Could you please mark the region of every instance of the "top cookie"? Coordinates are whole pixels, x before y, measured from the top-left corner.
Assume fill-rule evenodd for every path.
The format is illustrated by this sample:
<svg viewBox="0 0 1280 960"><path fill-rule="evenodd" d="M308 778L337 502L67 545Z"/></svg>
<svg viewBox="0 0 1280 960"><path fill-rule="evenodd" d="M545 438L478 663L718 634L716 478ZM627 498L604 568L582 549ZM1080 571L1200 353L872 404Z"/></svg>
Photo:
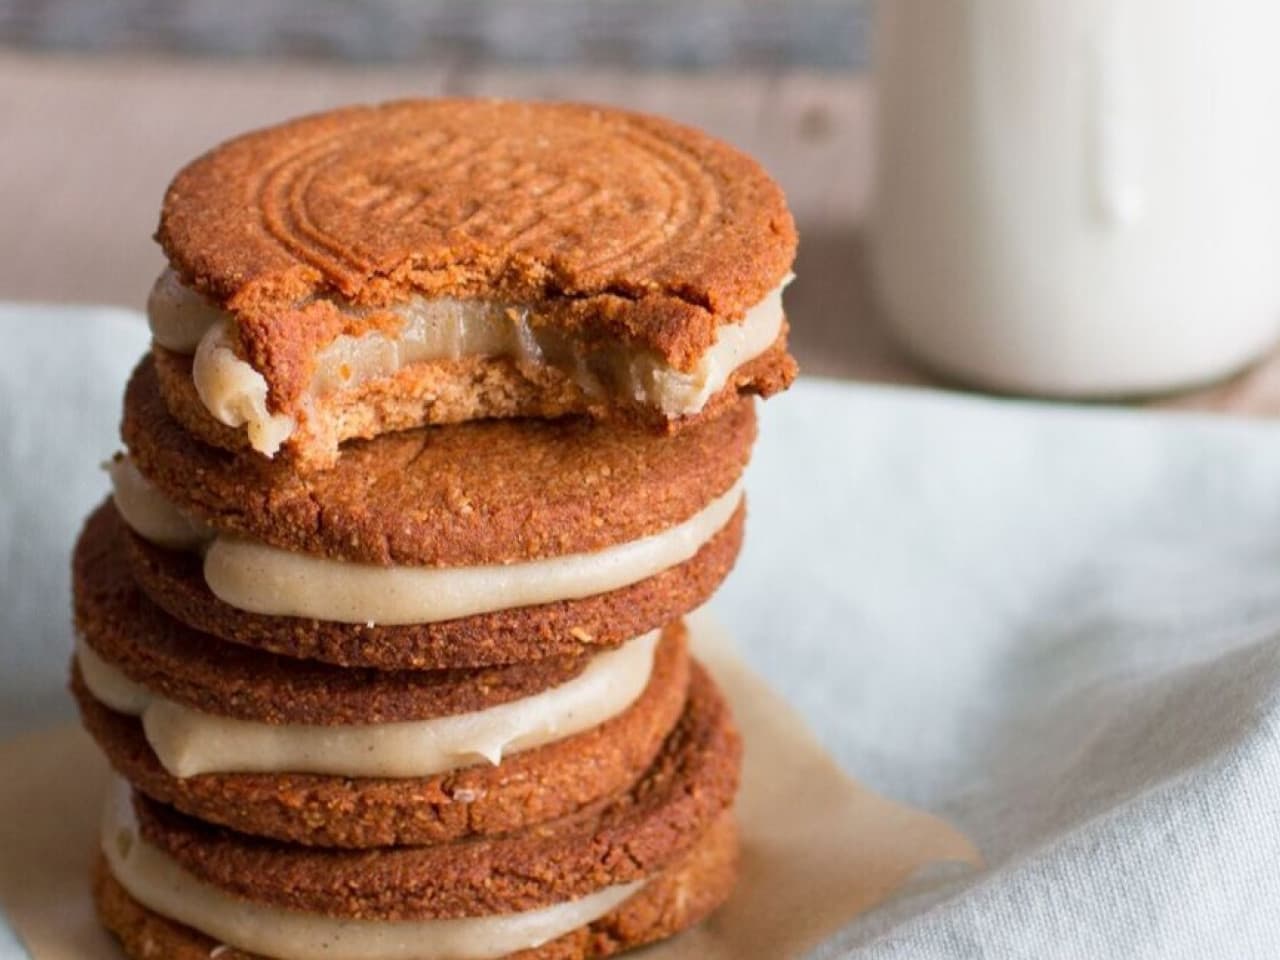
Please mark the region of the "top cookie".
<svg viewBox="0 0 1280 960"><path fill-rule="evenodd" d="M780 189L752 159L704 134L659 118L586 105L469 100L418 100L336 110L242 136L206 154L178 174L165 197L158 237L174 269L158 283L149 309L171 408L208 440L235 446L247 424L249 442L265 454L284 446L307 463L330 463L341 440L410 426L491 416L629 413L666 425L713 414L740 392L768 393L787 386L795 371L787 354L780 294L794 256L797 235ZM181 395L183 378L191 379L211 422L197 423L199 410ZM182 357L193 354L194 371L184 371Z"/></svg>

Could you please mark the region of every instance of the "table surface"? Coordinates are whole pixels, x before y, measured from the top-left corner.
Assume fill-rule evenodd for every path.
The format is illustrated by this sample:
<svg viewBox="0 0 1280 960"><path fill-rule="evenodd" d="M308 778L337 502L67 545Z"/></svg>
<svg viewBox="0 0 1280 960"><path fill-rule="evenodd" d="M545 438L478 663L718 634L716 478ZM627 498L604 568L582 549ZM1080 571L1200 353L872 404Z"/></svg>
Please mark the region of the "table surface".
<svg viewBox="0 0 1280 960"><path fill-rule="evenodd" d="M803 236L794 283L787 293L794 351L807 374L882 382L941 385L904 356L878 324L870 295L861 227L870 195L872 90L866 76L850 72L775 71L695 73L588 70L495 70L462 66L373 68L325 63L70 57L0 52L0 142L0 198L7 225L0 235L0 299L106 303L139 307L163 261L151 238L164 185L181 164L229 135L285 117L348 102L432 94L552 97L616 103L668 115L707 129L756 155L783 182ZM1262 415L1280 414L1280 348L1260 365L1222 384L1158 401L1163 405Z"/></svg>

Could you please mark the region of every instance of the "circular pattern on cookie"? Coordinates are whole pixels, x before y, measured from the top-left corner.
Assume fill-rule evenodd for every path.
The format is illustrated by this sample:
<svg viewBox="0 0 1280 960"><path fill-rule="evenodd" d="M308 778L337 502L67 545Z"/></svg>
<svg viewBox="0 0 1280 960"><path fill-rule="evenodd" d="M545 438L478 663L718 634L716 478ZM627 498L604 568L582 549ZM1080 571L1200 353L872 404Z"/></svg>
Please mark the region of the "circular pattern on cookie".
<svg viewBox="0 0 1280 960"><path fill-rule="evenodd" d="M525 303L554 297L577 305L582 323L612 331L665 355L695 355L712 342L717 322L739 314L779 284L794 257L796 233L781 190L753 159L701 132L661 118L595 105L439 98L352 107L297 119L238 137L212 150L179 172L166 193L157 238L184 281L248 319L251 351L269 349L270 338L254 343L253 316L276 313L316 295L337 294L358 304L380 304L414 291L429 296L489 296Z"/></svg>

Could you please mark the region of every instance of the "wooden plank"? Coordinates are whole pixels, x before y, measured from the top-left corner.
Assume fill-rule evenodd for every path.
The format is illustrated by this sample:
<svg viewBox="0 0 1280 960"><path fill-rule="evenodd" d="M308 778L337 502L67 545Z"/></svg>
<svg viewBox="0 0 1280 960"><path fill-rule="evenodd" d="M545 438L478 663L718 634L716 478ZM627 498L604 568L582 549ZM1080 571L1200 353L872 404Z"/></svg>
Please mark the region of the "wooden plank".
<svg viewBox="0 0 1280 960"><path fill-rule="evenodd" d="M464 49L473 60L508 65L698 68L753 67L787 64L842 69L866 62L872 15L870 0L704 0L478 0L323 0L254 0L250 3L212 3L202 0L9 0L0 3L0 34L9 46L50 50L261 57L302 56L368 63L419 63L449 58Z"/></svg>

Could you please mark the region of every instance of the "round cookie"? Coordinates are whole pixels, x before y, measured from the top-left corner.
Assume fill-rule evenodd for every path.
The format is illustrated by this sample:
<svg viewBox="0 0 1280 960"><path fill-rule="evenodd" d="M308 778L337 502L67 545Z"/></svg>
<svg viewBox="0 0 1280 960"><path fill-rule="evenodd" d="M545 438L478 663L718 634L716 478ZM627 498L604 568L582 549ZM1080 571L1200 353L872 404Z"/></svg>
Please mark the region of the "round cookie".
<svg viewBox="0 0 1280 960"><path fill-rule="evenodd" d="M251 314L337 293L355 304L379 307L409 292L460 298L485 294L525 304L564 301L577 305L575 323L624 333L636 343L675 359L712 340L716 324L757 302L784 277L794 256L796 236L782 192L756 162L723 142L665 119L597 105L438 98L351 107L301 118L238 137L207 153L179 172L166 193L157 236L170 262L189 284L220 304ZM250 336L250 354L287 354L284 344Z"/></svg>
<svg viewBox="0 0 1280 960"><path fill-rule="evenodd" d="M745 468L757 433L753 401L741 400L720 417L669 438L619 424L568 418L551 421L488 421L403 432L349 445L332 470L300 473L290 465L208 447L180 428L159 396L153 360L146 357L132 375L126 391L122 436L136 467L164 497L218 531L242 535L282 549L366 564L418 566L488 566L592 552L659 533L690 518L732 487Z"/></svg>
<svg viewBox="0 0 1280 960"><path fill-rule="evenodd" d="M630 787L651 765L683 712L690 672L684 628L670 627L656 650L652 677L639 698L620 714L591 729L545 745L507 755L498 766L484 763L424 778L361 778L288 773L217 773L178 778L165 771L148 743L139 719L111 710L91 696L74 664L71 685L83 723L117 771L144 794L209 823L224 825L243 833L310 845L351 848L436 844L468 837L500 834L571 814Z"/></svg>
<svg viewBox="0 0 1280 960"><path fill-rule="evenodd" d="M77 542L72 563L73 606L77 633L101 658L153 692L201 711L262 723L322 725L382 723L415 720L474 711L530 696L568 681L582 672L592 657L578 651L496 667L436 670L388 670L348 667L278 655L223 642L168 615L146 597L130 574L128 538L132 537L113 505L104 503L90 516Z"/></svg>
<svg viewBox="0 0 1280 960"><path fill-rule="evenodd" d="M737 876L738 842L733 816L726 812L714 824L689 852L648 882L640 891L602 918L539 947L509 955L505 960L598 960L641 945L664 939L698 923L727 899ZM94 866L93 887L96 910L105 927L118 938L127 955L134 960L150 960L159 955L171 960L206 960L216 954L222 960L267 960L259 956L227 947L198 932L152 912L134 900L114 878L101 855Z"/></svg>
<svg viewBox="0 0 1280 960"><path fill-rule="evenodd" d="M652 765L628 791L579 814L508 834L443 845L346 852L285 845L241 835L204 824L135 794L134 802L143 838L169 855L199 879L236 896L274 906L337 917L390 920L480 916L534 909L656 874L690 851L731 803L738 781L742 748L725 701L706 672L694 664L686 710Z"/></svg>
<svg viewBox="0 0 1280 960"><path fill-rule="evenodd" d="M347 556L465 561L531 558L550 549L573 550L652 532L654 517L677 523L732 485L745 465L755 433L754 410L748 400L717 420L666 440L638 431L571 423L469 424L429 431L432 469L426 469L422 433L389 436L352 447L335 470L303 476L255 457L234 455L201 444L176 425L155 392L153 364L144 360L128 387L124 431L134 462L164 494L202 517L292 548L345 550ZM220 600L208 589L198 555L159 548L130 533L123 534L133 577L154 602L180 621L223 639L295 657L313 658L346 666L425 669L471 667L545 658L612 646L679 618L706 601L731 570L742 542L743 507L688 560L638 582L599 594L423 624L356 624L246 612ZM361 467L372 460L401 464L416 457L416 483L401 487L402 470L386 476L387 501L379 514L360 498ZM467 454L456 433L511 441L525 452L542 442L542 453L514 463L507 447L489 460ZM562 439L571 449L556 452Z"/></svg>
<svg viewBox="0 0 1280 960"><path fill-rule="evenodd" d="M692 373L718 339L782 286L794 260L797 236L781 190L752 158L704 134L661 118L593 105L455 99L406 101L336 110L246 134L210 151L177 174L164 199L157 236L182 286L204 300L194 310L220 309L233 318L232 347L263 378L271 411L294 418L297 428L286 448L313 464L330 464L339 440L420 425L489 416L632 413L669 425L714 414L739 393L769 394L794 378L779 301L764 351L737 357L713 404L670 409L643 399L628 379L601 388L601 374L654 360L666 370ZM517 364L501 354L420 361L398 372L317 395L312 388L320 353L336 339L375 332L396 336L400 321L388 309L414 299L485 302L555 334L535 351L516 348Z"/></svg>
<svg viewBox="0 0 1280 960"><path fill-rule="evenodd" d="M499 611L430 624L369 626L301 618L262 615L240 610L218 599L206 585L198 556L158 548L125 530L126 550L132 575L151 600L179 620L221 639L297 658L311 658L346 667L427 670L467 668L581 654L612 647L680 617L707 600L731 570L742 543L746 507L737 511L728 525L688 561L631 586L585 598Z"/></svg>

